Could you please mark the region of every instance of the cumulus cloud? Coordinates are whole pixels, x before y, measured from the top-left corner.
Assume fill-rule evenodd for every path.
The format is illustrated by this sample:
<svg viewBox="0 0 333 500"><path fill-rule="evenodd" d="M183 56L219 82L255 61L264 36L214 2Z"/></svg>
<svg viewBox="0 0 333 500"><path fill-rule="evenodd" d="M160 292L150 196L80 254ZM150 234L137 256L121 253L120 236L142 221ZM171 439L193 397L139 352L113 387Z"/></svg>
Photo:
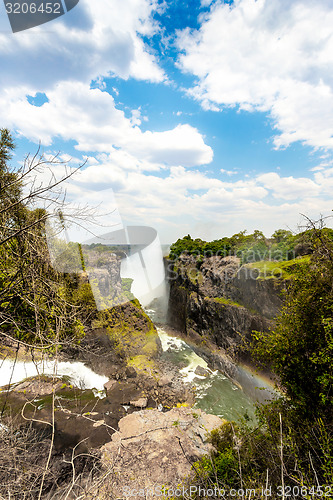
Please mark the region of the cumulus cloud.
<svg viewBox="0 0 333 500"><path fill-rule="evenodd" d="M104 189L113 189L119 212L126 223L151 225L160 231L163 241L172 241L190 232L191 236L213 239L245 229L249 230L260 229L268 236L278 227L288 227L295 231L299 223L304 223L301 213L316 219L321 213L328 214L332 208L330 192L333 186L333 169L314 173L312 178L285 177L273 172L235 181L225 182L197 170L189 170L183 167L171 167L162 177L153 172L147 175L137 170L125 170L112 155L98 155L95 163L77 175L74 188L68 188L69 195L78 200L82 199L82 193L98 190L98 199L103 203ZM107 202L107 190L105 196Z"/></svg>
<svg viewBox="0 0 333 500"><path fill-rule="evenodd" d="M97 88L91 89L86 84L75 82L61 82L52 90L47 93L48 101L41 106L35 106L29 103L26 94L26 89L22 88L19 97L17 89L5 92L0 98L0 121L9 128L16 129L22 135L35 142L41 141L47 146L52 144L53 137L59 137L65 141L70 139L77 142L76 149L82 151L89 151L114 154L125 168L131 168L135 165L142 170L155 170L165 165L181 165L190 167L210 163L213 157L212 149L206 145L202 136L197 129L187 124L179 125L173 129L162 132L147 131L143 132L137 125L140 121L138 111L134 111L131 118L127 118L122 110L117 109L113 96Z"/></svg>
<svg viewBox="0 0 333 500"><path fill-rule="evenodd" d="M282 227L297 230L298 224L305 224L302 213L316 220L321 214L329 214L332 208L331 195L333 184L333 169L330 165L323 170L313 172L309 177L283 176L275 172L271 172L241 179L225 181L194 168L188 169L183 166L172 166L164 169L163 173L152 170L148 173L143 169L138 168L138 161L122 150L116 150L111 154L102 153L91 156L86 166L74 176L66 186L67 200L80 204L94 201L105 210L110 206L110 189L115 195L112 205L121 216L125 224L150 225L159 231L164 242L170 242L188 233L195 237L210 239L218 238L245 229L249 231L260 228L268 237L277 228ZM78 162L79 158L74 158L74 167ZM66 155L61 159L70 160Z"/></svg>
<svg viewBox="0 0 333 500"><path fill-rule="evenodd" d="M315 183L315 182L308 178L281 177L277 173L271 172L257 176L257 181L262 184L266 189L270 189L274 197L288 200L295 199L302 197L318 196L321 190L321 186Z"/></svg>
<svg viewBox="0 0 333 500"><path fill-rule="evenodd" d="M162 231L165 240L172 240L189 232L190 227L207 228L207 233L193 234L202 237L217 237L244 229L260 229L269 234L284 221L296 226L301 212L313 217L331 210L332 167L326 159L307 177L283 177L272 171L232 182L233 170L221 169L216 178L195 168L212 162L213 152L198 129L185 123L158 132L142 127L141 109L122 111L117 104L118 89L113 87L114 97L106 92L105 77L114 76L164 83L167 79L155 56L144 43L143 38L152 36L160 30L150 15L157 6L154 0L100 0L96 2L82 0L70 13L47 25L14 35L0 31L0 122L22 136L51 149L55 140L74 141L77 153L72 163L76 166L87 155L89 160L86 166L68 186L68 195L74 202L94 198L107 207L110 189L114 190L119 212L127 223L149 224ZM224 106L239 106L241 110L270 112L278 133L275 138L276 147L286 146L294 141L303 141L313 147L333 147L332 9L328 1L318 0L315 5L307 0L237 0L231 5L217 1L201 0L204 7L211 5L211 12L203 17L200 31L184 30L179 37L178 44L183 53L179 59L180 67L198 77L197 85L189 91L207 109L220 109ZM44 105L36 106L27 96L35 96L38 91L46 94ZM70 160L66 153L61 159Z"/></svg>
<svg viewBox="0 0 333 500"><path fill-rule="evenodd" d="M274 138L276 147L284 147L295 141L301 141L313 147L333 148L333 15L332 4L326 0L319 0L315 3L309 0L235 0L231 5L219 2L212 6L211 11L197 31L184 30L179 35L178 46L182 53L179 58L179 64L182 70L197 76L197 83L189 92L194 98L199 100L204 108L217 110L227 106L239 106L240 110L270 112L276 129L282 132Z"/></svg>
<svg viewBox="0 0 333 500"><path fill-rule="evenodd" d="M0 56L1 62L0 87L6 88L24 83L32 89L46 91L58 81L75 80L88 82L100 76L115 75L125 79L132 77L149 81L160 82L164 80L165 76L156 59L142 40L142 36L152 36L158 29L151 15L156 6L154 1L146 0L99 0L95 3L88 0L81 0L71 12L45 25L14 34L5 31L0 33Z"/></svg>

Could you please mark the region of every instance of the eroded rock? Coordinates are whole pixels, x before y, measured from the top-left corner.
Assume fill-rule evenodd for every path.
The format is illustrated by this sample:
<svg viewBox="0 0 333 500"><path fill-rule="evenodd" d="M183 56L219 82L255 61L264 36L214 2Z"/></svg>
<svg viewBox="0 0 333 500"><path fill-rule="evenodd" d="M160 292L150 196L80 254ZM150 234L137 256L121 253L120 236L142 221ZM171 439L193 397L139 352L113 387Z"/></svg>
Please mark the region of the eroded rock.
<svg viewBox="0 0 333 500"><path fill-rule="evenodd" d="M148 402L148 401L147 397L142 397L138 399L130 401L130 404L135 407L140 408L145 408L147 406Z"/></svg>
<svg viewBox="0 0 333 500"><path fill-rule="evenodd" d="M281 291L285 286L284 280L258 279L259 271L246 265L242 266L239 258L235 256L229 256L225 257L215 256L204 258L198 270L196 257L189 255L181 255L174 266L170 261L168 268L170 273L170 296L168 316L168 320L171 326L181 331L188 337L204 352L206 350L209 361L214 368L222 369L228 376L233 377L234 368L232 364L240 360L251 363L252 361L249 350L243 347L250 345L253 330L258 331L266 331L273 326L273 319L282 307ZM219 350L218 356L212 360L211 351Z"/></svg>
<svg viewBox="0 0 333 500"><path fill-rule="evenodd" d="M117 384L117 380L111 379L109 381L104 384L104 388L107 394L108 394L109 391L112 390L113 387Z"/></svg>
<svg viewBox="0 0 333 500"><path fill-rule="evenodd" d="M102 447L102 461L106 467L112 466L114 474L113 491L115 498L122 498L124 494L124 486L135 490L168 486L175 486L192 472L191 464L204 454L209 453L212 447L208 440L208 435L211 430L220 426L223 421L215 415L209 415L199 409L182 407L174 408L164 414L155 409L138 411L127 416L119 421L119 431L113 434L111 441Z"/></svg>
<svg viewBox="0 0 333 500"><path fill-rule="evenodd" d="M210 374L208 370L203 367L198 365L195 370L194 373L197 375L206 377Z"/></svg>

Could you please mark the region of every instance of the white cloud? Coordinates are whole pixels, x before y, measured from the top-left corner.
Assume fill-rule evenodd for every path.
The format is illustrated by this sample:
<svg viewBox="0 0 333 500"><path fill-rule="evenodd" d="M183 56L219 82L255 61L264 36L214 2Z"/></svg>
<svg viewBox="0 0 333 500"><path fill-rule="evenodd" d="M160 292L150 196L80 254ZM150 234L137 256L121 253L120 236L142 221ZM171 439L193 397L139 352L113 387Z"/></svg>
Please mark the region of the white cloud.
<svg viewBox="0 0 333 500"><path fill-rule="evenodd" d="M327 215L332 211L333 168L329 167L320 171L316 171L309 177L286 177L273 172L226 182L195 169L189 170L182 166L173 166L164 169L163 173L152 170L147 174L143 168L138 168L140 162L128 153L120 149L108 154L103 153L90 157L89 162L66 186L68 200L82 204L93 199L104 208L109 206L110 189L115 193L116 207L125 224L141 224L153 226L159 231L164 242L170 242L188 233L195 237L214 239L246 229L251 232L255 229L261 229L268 237L277 228L282 227L297 230L297 225L305 222L301 215L302 213L315 220L322 214ZM65 171L62 166L59 170L59 175ZM74 166L79 159L74 158ZM47 183L47 175L43 179Z"/></svg>
<svg viewBox="0 0 333 500"><path fill-rule="evenodd" d="M139 110L134 110L131 118L126 118L124 112L116 108L114 100L111 95L96 88L90 89L86 84L75 82L62 82L47 93L49 101L39 107L31 105L26 98L26 89L20 89L19 97L17 88L6 92L0 96L0 120L3 125L17 130L20 134L37 143L40 139L45 146L51 145L53 137L59 137L65 141L72 140L77 141L76 149L83 151L91 151L105 153L111 153L115 156L121 156L124 168L133 168L136 163L138 169L152 170L167 165L175 165L192 166L211 163L213 155L212 149L206 145L202 136L198 130L187 124L179 125L173 129L162 132L147 131L143 132L138 126L140 114Z"/></svg>
<svg viewBox="0 0 333 500"><path fill-rule="evenodd" d="M245 229L262 229L267 235L284 223L296 225L302 212L313 218L332 209L331 194L333 186L333 175L328 159L308 177L283 177L272 171L255 177L248 175L241 180L225 182L198 171L195 167L212 162L213 153L200 131L188 124L181 124L165 131L143 130L140 108L129 111L129 116L118 108L113 97L105 91L104 77L109 75L165 83L166 78L155 57L144 44L140 35L152 36L158 29L151 17L152 9L156 7L154 0L100 0L94 3L82 0L73 12L47 25L14 35L0 32L0 123L34 142L41 140L50 150L55 139L75 141L78 152L73 162L75 166L80 161L79 152L89 155L87 166L68 187L68 196L82 202L93 190L99 202L107 205L108 188L114 190L120 213L128 223L145 223L161 230L165 240L172 240L189 232L190 227L207 228L208 237L218 237ZM311 1L263 0L235 0L234 7L216 2L199 32L183 31L178 43L185 53L180 59L181 68L198 76L198 85L190 91L208 109L239 105L241 109L270 112L280 133L275 139L276 146L285 146L298 139L312 146L331 147L333 131L332 68L332 9L328 1L319 0L313 8ZM48 102L39 107L28 104L27 95L35 95L37 91L46 92ZM223 172L230 176L234 172L226 168ZM114 86L113 91L116 96L120 93ZM203 232L194 236L206 237Z"/></svg>
<svg viewBox="0 0 333 500"><path fill-rule="evenodd" d="M136 126L136 125L139 126L141 125L141 112L140 107L139 109L135 109L131 111L132 115L131 120L130 118L131 125Z"/></svg>
<svg viewBox="0 0 333 500"><path fill-rule="evenodd" d="M255 229L261 229L268 237L277 228L282 227L296 230L299 223L305 224L302 213L315 220L322 214L330 214L332 209L333 170L331 166L323 170L313 172L310 177L302 177L282 176L275 172L270 172L234 181L230 180L226 182L195 169L188 170L183 166L173 166L164 169L163 176L152 169L148 174L137 159L125 151L120 149L108 154L98 154L90 158L87 166L77 173L66 187L68 199L81 204L94 199L104 207L108 207L110 188L114 192L118 211L126 224L141 224L153 226L160 232L163 241L171 242L189 232L192 236L210 239L214 239L246 229L251 232ZM59 170L59 176L64 171L62 166ZM74 158L74 166L79 159Z"/></svg>
<svg viewBox="0 0 333 500"><path fill-rule="evenodd" d="M238 174L238 172L233 170L230 170L220 169L221 173L223 173L229 176Z"/></svg>
<svg viewBox="0 0 333 500"><path fill-rule="evenodd" d="M6 88L23 83L32 89L46 91L59 81L72 80L82 81L87 83L102 76L115 75L126 79L130 77L155 82L163 81L165 76L156 59L142 40L141 35L152 36L158 29L151 16L152 11L156 8L155 2L148 0L99 0L95 2L80 0L79 4L69 13L45 25L14 34L0 31L0 59L1 63L0 86Z"/></svg>
<svg viewBox="0 0 333 500"><path fill-rule="evenodd" d="M125 222L133 224L148 224L160 231L163 241L172 241L189 232L192 236L212 239L232 234L243 229L250 231L260 229L268 236L279 227L288 227L295 231L299 223L304 223L301 213L315 219L322 213L327 214L331 212L332 204L330 195L333 185L333 169L315 173L313 178L299 178L279 176L276 172L270 172L254 177L233 182L224 182L199 171L187 169L183 167L171 167L163 178L153 172L148 176L137 170L125 170L112 155L108 156L102 155L99 159L99 164L86 168L77 177L75 190L68 189L69 194L82 200L82 193L98 189L98 198L103 202L103 190L111 188L115 191L118 209ZM283 201L277 204L277 198ZM194 228L200 228L197 233Z"/></svg>
<svg viewBox="0 0 333 500"><path fill-rule="evenodd" d="M207 7L212 4L212 2L215 0L201 0L201 6L203 7Z"/></svg>
<svg viewBox="0 0 333 500"><path fill-rule="evenodd" d="M308 178L281 177L277 173L271 172L257 176L257 181L263 184L266 189L270 189L274 197L289 200L300 198L315 196L319 195L321 187L310 179Z"/></svg>
<svg viewBox="0 0 333 500"><path fill-rule="evenodd" d="M309 0L236 0L232 5L216 3L198 31L185 30L179 35L178 46L184 52L179 58L179 64L182 69L197 76L199 83L188 92L200 101L205 109L218 109L225 106L238 106L244 110L270 112L276 127L282 133L274 138L276 147L286 146L295 141L301 141L313 147L333 148L333 13L332 4L326 0L319 0L315 3Z"/></svg>

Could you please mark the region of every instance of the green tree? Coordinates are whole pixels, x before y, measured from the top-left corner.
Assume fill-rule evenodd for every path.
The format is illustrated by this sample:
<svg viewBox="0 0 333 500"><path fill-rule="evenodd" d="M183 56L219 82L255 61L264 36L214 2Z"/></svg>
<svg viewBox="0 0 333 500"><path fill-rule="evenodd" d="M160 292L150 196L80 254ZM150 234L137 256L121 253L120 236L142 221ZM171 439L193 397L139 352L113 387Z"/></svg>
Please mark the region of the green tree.
<svg viewBox="0 0 333 500"><path fill-rule="evenodd" d="M61 191L58 189L62 181L53 179L46 186L30 179L43 168L49 168L59 163L56 157L48 161L42 156L27 157L24 166L19 170L10 169L9 162L15 146L8 129L0 129L0 303L0 324L2 333L27 344L37 344L49 346L65 338L69 339L82 334L82 326L79 316L79 308L73 301L73 291L64 275L56 271L51 265L46 241L45 222L50 216L45 208L32 208L42 200L54 201L58 206L62 205ZM67 179L74 172L70 171L61 180Z"/></svg>
<svg viewBox="0 0 333 500"><path fill-rule="evenodd" d="M262 363L269 364L279 378L280 384L293 406L301 414L310 418L319 417L329 421L333 414L333 261L333 242L322 229L312 228L310 235L313 252L309 261L295 267L294 276L289 284L285 299L285 304L276 322L276 328L266 333L261 334L255 333L256 341L253 346L256 354Z"/></svg>
<svg viewBox="0 0 333 500"><path fill-rule="evenodd" d="M272 235L272 239L273 239L275 243L282 243L280 242L285 241L292 235L291 231L282 229L277 229Z"/></svg>

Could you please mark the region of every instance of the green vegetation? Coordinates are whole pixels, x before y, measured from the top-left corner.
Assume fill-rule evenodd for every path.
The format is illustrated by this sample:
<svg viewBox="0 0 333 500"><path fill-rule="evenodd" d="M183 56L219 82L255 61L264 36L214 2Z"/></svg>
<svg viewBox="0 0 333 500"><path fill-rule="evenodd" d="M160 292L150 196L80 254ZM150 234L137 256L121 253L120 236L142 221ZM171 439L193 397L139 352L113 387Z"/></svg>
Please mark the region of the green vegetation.
<svg viewBox="0 0 333 500"><path fill-rule="evenodd" d="M246 264L245 266L250 269L257 269L259 272L258 279L264 279L277 278L286 280L292 278L298 271L300 269L307 265L310 261L310 256L306 256L302 257L298 257L294 259L286 261L260 261Z"/></svg>
<svg viewBox="0 0 333 500"><path fill-rule="evenodd" d="M230 255L234 255L241 258L242 263L250 263L260 261L284 261L312 253L314 249L312 245L312 238L313 228L294 235L290 231L279 229L274 232L270 238L266 238L261 231L256 230L251 234L247 235L245 230L237 233L230 237L224 237L220 239L209 242L204 241L198 238L193 240L190 235L177 240L170 248L170 259L177 259L181 254L186 253L192 255L197 256L197 267L200 268L203 256L207 257L216 255L224 257ZM325 236L333 241L333 229L324 228L322 231Z"/></svg>
<svg viewBox="0 0 333 500"><path fill-rule="evenodd" d="M231 300L224 297L215 297L211 298L209 297L205 297L205 300L209 300L223 304L238 307L243 307L242 305L236 302Z"/></svg>
<svg viewBox="0 0 333 500"><path fill-rule="evenodd" d="M293 275L282 311L278 318L275 329L265 333L255 334L253 348L254 352L262 363L270 365L279 378L283 389L297 411L312 418L326 418L326 414L331 417L333 412L333 309L333 243L326 235L319 231L313 231L313 245L314 251L311 258L293 270Z"/></svg>
<svg viewBox="0 0 333 500"><path fill-rule="evenodd" d="M150 319L141 308L140 304L136 298L129 302L107 310L99 311L92 323L93 329L104 329L112 342L114 350L123 361L123 362L140 370L148 371L155 367L155 360L158 352L157 339L157 333Z"/></svg>
<svg viewBox="0 0 333 500"><path fill-rule="evenodd" d="M86 329L102 327L107 330L120 354L130 357L135 349L144 348L143 356L153 357L157 350L156 333L151 322L131 293L132 280L128 278L119 279L120 260L127 247L114 249L102 244L82 245L61 240L55 232L52 239L53 259L51 263L47 239L47 222L51 216L45 209L33 208L42 200L52 200L54 186L50 184L44 187L25 185L26 178L30 178L46 164L51 167L56 163L48 162L42 157L28 158L23 169L15 171L8 164L15 146L8 129L0 129L0 136L0 316L2 333L13 339L28 345L42 347L52 352L57 347L80 341ZM65 206L61 201L61 192L56 191L55 195L61 227L65 224L62 210ZM119 304L131 301L130 311L126 311ZM112 277L118 282L113 286ZM88 280L87 271L92 270Z"/></svg>
<svg viewBox="0 0 333 500"><path fill-rule="evenodd" d="M58 236L65 228L66 212L60 185L55 180L42 187L36 176L58 165L57 156L51 161L37 154L32 158L28 158L21 169L14 170L8 165L14 145L8 130L0 128L0 305L1 339L0 352L2 360L14 355L14 363L22 356L38 361L52 355L58 360L59 351L64 350L71 359L83 353L84 360L95 359L99 363L105 355L114 362L114 373L120 367L121 373L127 364L152 374L155 368L155 357L158 352L157 333L153 325L131 293L132 279L120 279L120 261L125 248L117 253L105 245L97 245L87 251L87 246L67 242ZM0 497L36 499L53 497L76 498L76 476L80 485L77 490L82 497L81 473L86 475L87 485L100 471L100 459L87 443L88 436L77 442L75 414L81 413L90 420L98 404L93 390L78 390L65 379L57 384L52 376L46 389L40 385L43 377L38 377L33 392L24 386L22 393L7 387L0 393L0 452L2 460L0 474ZM54 231L49 230L48 223L52 217L58 224ZM70 432L59 430L63 416ZM57 216L51 213L52 204L58 209ZM86 215L80 209L79 222ZM86 259L87 252L92 256L91 261Z"/></svg>
<svg viewBox="0 0 333 500"><path fill-rule="evenodd" d="M268 332L253 332L252 352L262 367L270 367L278 377L279 385L285 396L270 403L258 406L257 413L259 424L255 429L229 422L225 423L211 434L211 441L214 447L214 453L194 464L195 483L206 489L215 487L226 490L243 488L261 491L267 487L271 489L273 499L278 491L282 497L281 484L288 485L291 498L311 498L331 495L330 487L333 475L333 272L333 243L330 232L313 226L307 233L312 251L311 256L284 263L281 267L285 277L290 278L283 308L274 328ZM261 262L252 265L261 271L271 265L272 275L274 263Z"/></svg>
<svg viewBox="0 0 333 500"><path fill-rule="evenodd" d="M51 265L46 240L45 225L48 215L45 209L31 207L39 201L48 196L48 190L52 192L53 185L33 187L29 191L25 185L26 176L33 175L35 169L45 163L44 159L35 157L20 171L12 171L8 165L14 148L14 144L7 129L0 129L0 184L1 188L0 213L0 316L3 333L13 338L28 344L49 346L52 350L57 342L82 338L83 332L83 325L79 307L74 296L79 285L77 276L72 277L58 272Z"/></svg>
<svg viewBox="0 0 333 500"><path fill-rule="evenodd" d="M137 355L132 357L131 357L128 362L128 366L131 366L138 370L146 373L149 375L151 375L154 368L155 368L155 364L153 360L149 359L144 355Z"/></svg>

